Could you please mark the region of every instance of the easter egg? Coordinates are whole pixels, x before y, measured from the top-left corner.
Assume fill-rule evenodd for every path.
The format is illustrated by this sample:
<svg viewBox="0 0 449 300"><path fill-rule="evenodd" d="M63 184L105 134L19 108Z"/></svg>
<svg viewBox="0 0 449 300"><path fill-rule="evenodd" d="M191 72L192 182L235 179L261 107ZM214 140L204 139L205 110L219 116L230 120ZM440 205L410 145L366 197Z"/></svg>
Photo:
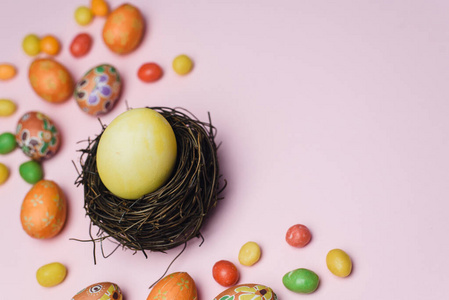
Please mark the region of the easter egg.
<svg viewBox="0 0 449 300"><path fill-rule="evenodd" d="M67 273L67 269L63 264L56 262L50 263L42 266L37 270L36 274L36 278L39 284L44 287L52 287L57 285L61 283L65 278Z"/></svg>
<svg viewBox="0 0 449 300"><path fill-rule="evenodd" d="M40 41L40 47L41 51L49 55L57 55L60 51L61 46L59 41L55 36L51 35L47 35L47 36L42 37Z"/></svg>
<svg viewBox="0 0 449 300"><path fill-rule="evenodd" d="M40 38L35 34L29 34L24 37L24 38L22 42L22 48L25 53L30 56L35 56L40 53L41 49L40 48Z"/></svg>
<svg viewBox="0 0 449 300"><path fill-rule="evenodd" d="M56 236L61 230L65 223L67 212L67 206L65 196L59 187L54 181L46 180L42 180L33 185L33 186L26 195L22 203L20 217L22 226L26 233L33 238L44 239L50 238Z"/></svg>
<svg viewBox="0 0 449 300"><path fill-rule="evenodd" d="M260 246L256 243L251 241L246 243L241 247L238 257L240 263L243 265L247 266L251 266L255 264L255 263L259 261L261 254Z"/></svg>
<svg viewBox="0 0 449 300"><path fill-rule="evenodd" d="M6 99L0 99L0 117L6 117L10 116L16 111L17 107L17 105L12 100Z"/></svg>
<svg viewBox="0 0 449 300"><path fill-rule="evenodd" d="M197 289L194 281L188 273L184 272L175 272L165 277L158 282L153 288L147 298L147 300L159 299L170 300L197 300Z"/></svg>
<svg viewBox="0 0 449 300"><path fill-rule="evenodd" d="M109 14L104 25L102 34L104 42L111 51L118 54L126 54L131 52L138 47L142 39L145 25L143 17L139 9L132 5L127 3L125 3L114 10Z"/></svg>
<svg viewBox="0 0 449 300"><path fill-rule="evenodd" d="M15 135L9 132L5 132L5 133L0 134L0 154L7 154L13 151L16 147L16 142Z"/></svg>
<svg viewBox="0 0 449 300"><path fill-rule="evenodd" d="M300 224L295 224L288 229L285 238L288 244L294 247L301 248L305 246L310 242L311 238L311 233L309 229L304 225Z"/></svg>
<svg viewBox="0 0 449 300"><path fill-rule="evenodd" d="M181 54L183 55L179 55L173 60L172 65L173 69L177 74L181 75L185 75L189 73L192 69L193 67L193 63L191 59L187 55Z"/></svg>
<svg viewBox="0 0 449 300"><path fill-rule="evenodd" d="M118 285L114 283L108 282L99 282L101 283L96 283L89 286L85 288L80 291L74 296L70 299L73 300L122 300L123 298L121 291Z"/></svg>
<svg viewBox="0 0 449 300"><path fill-rule="evenodd" d="M81 33L77 35L76 35L72 41L70 45L70 52L74 57L78 58L86 55L90 50L92 46L92 37L87 33Z"/></svg>
<svg viewBox="0 0 449 300"><path fill-rule="evenodd" d="M2 163L0 163L0 185L1 185L6 182L9 176L9 170L7 166Z"/></svg>
<svg viewBox="0 0 449 300"><path fill-rule="evenodd" d="M276 300L278 299L276 295L270 287L264 285L258 284L241 284L229 288L225 290L215 297L214 300L228 300L247 299L268 300Z"/></svg>
<svg viewBox="0 0 449 300"><path fill-rule="evenodd" d="M31 184L34 184L43 179L43 172L41 164L33 160L31 160L21 164L19 167L19 173L22 178L27 182Z"/></svg>
<svg viewBox="0 0 449 300"><path fill-rule="evenodd" d="M238 270L235 265L231 262L226 260L220 260L214 264L212 271L212 274L215 281L221 285L227 287L232 286L236 284L239 278L239 274Z"/></svg>
<svg viewBox="0 0 449 300"><path fill-rule="evenodd" d="M16 75L17 72L15 66L14 66L11 64L3 63L5 64L0 64L0 80L8 80L12 78Z"/></svg>
<svg viewBox="0 0 449 300"><path fill-rule="evenodd" d="M326 263L329 270L335 275L339 277L345 277L349 276L352 270L352 263L351 259L348 254L344 251L340 249L334 249L330 251L329 251L326 257Z"/></svg>
<svg viewBox="0 0 449 300"><path fill-rule="evenodd" d="M81 110L91 115L96 116L104 114L110 111L119 98L120 96L122 84L119 74L113 66L105 64L94 67L86 73L76 85L74 95L77 103Z"/></svg>
<svg viewBox="0 0 449 300"><path fill-rule="evenodd" d="M103 132L98 143L96 162L99 175L101 180L108 190L117 196L127 199L136 199L159 188L169 179L176 163L177 151L176 138L172 128L166 119L160 113L148 108L139 108L126 111L114 119Z"/></svg>
<svg viewBox="0 0 449 300"><path fill-rule="evenodd" d="M19 120L16 129L16 135L15 135L18 146L28 156L35 160L40 161L54 157L60 146L60 136L56 127L51 119L47 116L39 112L32 111L24 114Z"/></svg>
<svg viewBox="0 0 449 300"><path fill-rule="evenodd" d="M288 289L294 292L298 293L302 293L306 294L314 292L317 288L319 283L319 278L317 274L310 270L304 268L300 268L289 272L284 275L282 279L284 286Z"/></svg>
<svg viewBox="0 0 449 300"><path fill-rule="evenodd" d="M49 102L56 103L64 102L70 98L73 92L74 86L73 80L70 74L64 66L53 59L47 58L41 58L33 61L29 68L29 80L34 91L43 99Z"/></svg>

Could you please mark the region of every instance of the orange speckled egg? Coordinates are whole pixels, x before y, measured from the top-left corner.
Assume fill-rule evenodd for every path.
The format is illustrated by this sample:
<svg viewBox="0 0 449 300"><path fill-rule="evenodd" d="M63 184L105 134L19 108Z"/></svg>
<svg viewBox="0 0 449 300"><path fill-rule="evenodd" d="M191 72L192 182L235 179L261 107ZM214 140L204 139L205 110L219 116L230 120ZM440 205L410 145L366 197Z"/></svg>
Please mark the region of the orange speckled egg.
<svg viewBox="0 0 449 300"><path fill-rule="evenodd" d="M42 59L37 59L32 62L29 69L29 78L31 85L34 90L40 97L49 102L56 103L64 102L70 98L74 89L74 82L69 72L64 66L52 59L48 58L40 58Z"/></svg>
<svg viewBox="0 0 449 300"><path fill-rule="evenodd" d="M60 136L58 131L52 120L43 113L32 111L24 114L19 120L16 129L16 142L25 154L35 160L40 161L53 157L60 147Z"/></svg>
<svg viewBox="0 0 449 300"><path fill-rule="evenodd" d="M65 224L67 212L67 205L65 197L58 185L54 181L46 180L41 180L34 185L26 195L22 203L20 216L23 229L24 229L27 234L34 238L45 239L53 237L59 233Z"/></svg>
<svg viewBox="0 0 449 300"><path fill-rule="evenodd" d="M74 296L70 299L73 300L122 300L123 298L121 291L117 284L109 282L103 282L99 283L93 284L85 288L80 291Z"/></svg>
<svg viewBox="0 0 449 300"><path fill-rule="evenodd" d="M142 15L138 8L130 4L125 3L111 12L106 21L103 28L103 39L109 49L118 54L126 54L136 49L140 43L142 39L144 31L145 23Z"/></svg>
<svg viewBox="0 0 449 300"><path fill-rule="evenodd" d="M158 282L153 288L147 298L147 300L155 300L159 299L162 300L197 300L197 289L194 281L188 273L184 272L175 272L165 277Z"/></svg>

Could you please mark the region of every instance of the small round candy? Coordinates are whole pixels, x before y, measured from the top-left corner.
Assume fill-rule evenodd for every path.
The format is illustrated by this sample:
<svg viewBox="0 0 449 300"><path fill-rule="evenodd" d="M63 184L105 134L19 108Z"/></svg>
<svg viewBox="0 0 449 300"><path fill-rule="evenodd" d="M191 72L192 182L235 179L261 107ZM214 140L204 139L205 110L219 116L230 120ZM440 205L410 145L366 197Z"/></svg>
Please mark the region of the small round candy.
<svg viewBox="0 0 449 300"><path fill-rule="evenodd" d="M19 172L21 177L27 182L31 184L35 184L43 178L43 171L41 165L37 162L33 160L23 163L19 166Z"/></svg>
<svg viewBox="0 0 449 300"><path fill-rule="evenodd" d="M72 42L71 41L70 50L71 54L75 57L81 57L85 55L90 51L92 44L92 38L89 34L85 33L81 33L77 35L76 35Z"/></svg>
<svg viewBox="0 0 449 300"><path fill-rule="evenodd" d="M57 285L61 283L65 278L67 273L67 269L63 264L56 262L50 263L40 267L36 273L36 278L39 284L44 287L52 287Z"/></svg>
<svg viewBox="0 0 449 300"><path fill-rule="evenodd" d="M220 260L214 264L212 272L213 276L213 277L217 283L225 287L227 287L232 286L236 284L239 278L239 274L238 270L235 265L231 262L226 260Z"/></svg>
<svg viewBox="0 0 449 300"><path fill-rule="evenodd" d="M326 263L329 270L335 275L339 277L345 277L349 276L352 270L352 262L348 254L342 250L340 249L334 249L330 251L329 251L326 257Z"/></svg>
<svg viewBox="0 0 449 300"><path fill-rule="evenodd" d="M44 36L40 41L40 47L41 51L47 54L51 55L55 55L59 53L60 49L60 44L57 38L52 35L46 35L48 36Z"/></svg>
<svg viewBox="0 0 449 300"><path fill-rule="evenodd" d="M16 143L15 135L11 133L7 132L0 134L0 154L7 154L11 152L15 149L17 144Z"/></svg>
<svg viewBox="0 0 449 300"><path fill-rule="evenodd" d="M75 11L74 16L77 23L82 26L88 25L92 20L93 16L92 12L89 7L83 6L79 6Z"/></svg>
<svg viewBox="0 0 449 300"><path fill-rule="evenodd" d="M296 225L291 226L288 230L285 238L288 244L294 247L298 247L300 248L305 246L310 242L311 238L311 234L308 228L304 225L300 224L296 224Z"/></svg>
<svg viewBox="0 0 449 300"><path fill-rule="evenodd" d="M138 73L138 78L144 82L148 82L147 83L156 81L160 79L162 75L162 70L160 66L158 64L154 63L145 63L139 68Z"/></svg>
<svg viewBox="0 0 449 300"><path fill-rule="evenodd" d="M284 275L282 280L285 287L290 290L297 293L302 293L306 294L314 292L317 288L319 283L319 278L317 274L310 270L302 268L288 272Z"/></svg>
<svg viewBox="0 0 449 300"><path fill-rule="evenodd" d="M40 53L40 40L38 36L34 34L30 34L24 37L22 44L22 47L25 53L29 55L30 56L34 56Z"/></svg>
<svg viewBox="0 0 449 300"><path fill-rule="evenodd" d="M256 243L251 241L246 243L241 247L238 257L240 263L243 265L247 266L251 266L255 264L259 260L261 255L261 251L259 245Z"/></svg>
<svg viewBox="0 0 449 300"><path fill-rule="evenodd" d="M107 16L109 12L108 4L103 0L92 0L91 3L91 8L93 15L103 17L103 16Z"/></svg>
<svg viewBox="0 0 449 300"><path fill-rule="evenodd" d="M0 99L0 117L7 117L11 115L15 112L17 108L16 104L12 100L6 99Z"/></svg>
<svg viewBox="0 0 449 300"><path fill-rule="evenodd" d="M0 185L4 183L8 179L9 175L9 169L2 163L0 163Z"/></svg>
<svg viewBox="0 0 449 300"><path fill-rule="evenodd" d="M0 80L8 80L13 78L17 74L16 69L12 64L4 63L5 64L0 64Z"/></svg>
<svg viewBox="0 0 449 300"><path fill-rule="evenodd" d="M189 73L192 69L193 67L193 63L191 59L186 55L183 54L178 56L173 60L173 64L172 65L175 72L180 75L185 75Z"/></svg>

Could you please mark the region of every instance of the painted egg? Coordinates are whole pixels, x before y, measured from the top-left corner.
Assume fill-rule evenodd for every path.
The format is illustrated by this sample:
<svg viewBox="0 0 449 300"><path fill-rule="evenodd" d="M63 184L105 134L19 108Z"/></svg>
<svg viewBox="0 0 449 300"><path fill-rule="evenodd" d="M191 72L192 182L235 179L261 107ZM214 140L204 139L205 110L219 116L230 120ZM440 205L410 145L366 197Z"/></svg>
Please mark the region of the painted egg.
<svg viewBox="0 0 449 300"><path fill-rule="evenodd" d="M60 136L58 131L52 120L47 116L39 112L32 111L26 113L20 118L16 128L16 142L25 154L35 160L40 161L53 157L60 147Z"/></svg>
<svg viewBox="0 0 449 300"><path fill-rule="evenodd" d="M80 291L74 296L73 296L71 300L122 300L123 298L121 291L118 285L113 283L107 282L102 282L100 283L93 284L87 287Z"/></svg>
<svg viewBox="0 0 449 300"><path fill-rule="evenodd" d="M65 67L53 59L45 58L37 59L32 62L29 69L29 79L32 87L39 96L48 102L57 103L63 102L69 99L73 93L74 86L74 82L70 74Z"/></svg>
<svg viewBox="0 0 449 300"><path fill-rule="evenodd" d="M120 76L115 67L106 64L102 64L88 71L76 85L74 95L78 105L83 111L91 115L96 116L104 114L110 111L119 98L120 96L122 84Z"/></svg>
<svg viewBox="0 0 449 300"><path fill-rule="evenodd" d="M65 197L58 185L54 181L46 180L41 180L32 187L26 195L22 203L20 216L22 226L27 234L34 238L45 239L53 237L59 233L65 224L67 212L67 205Z"/></svg>
<svg viewBox="0 0 449 300"><path fill-rule="evenodd" d="M105 22L102 35L105 43L112 52L119 54L126 54L136 49L139 45L142 39L145 25L143 17L138 8L130 4L127 3L120 6L110 13Z"/></svg>
<svg viewBox="0 0 449 300"><path fill-rule="evenodd" d="M153 288L147 298L147 300L155 300L159 299L162 300L197 300L197 289L194 281L188 273L184 272L175 272L165 277L158 282Z"/></svg>
<svg viewBox="0 0 449 300"><path fill-rule="evenodd" d="M214 300L224 300L241 299L274 300L278 300L276 295L271 288L264 285L256 284L241 284L229 288L224 291L215 297Z"/></svg>

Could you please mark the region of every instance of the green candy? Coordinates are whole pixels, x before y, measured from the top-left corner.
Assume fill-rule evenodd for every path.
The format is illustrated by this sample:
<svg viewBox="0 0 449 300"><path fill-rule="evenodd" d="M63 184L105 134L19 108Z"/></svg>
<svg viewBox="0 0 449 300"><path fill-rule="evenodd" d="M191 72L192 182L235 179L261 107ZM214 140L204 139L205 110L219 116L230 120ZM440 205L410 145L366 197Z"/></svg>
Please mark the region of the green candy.
<svg viewBox="0 0 449 300"><path fill-rule="evenodd" d="M6 132L0 135L0 154L6 154L12 152L16 147L16 141L15 137L12 133Z"/></svg>
<svg viewBox="0 0 449 300"><path fill-rule="evenodd" d="M314 292L317 288L319 283L319 278L317 274L310 270L302 268L288 272L284 275L282 280L285 287L290 290L297 293L302 293L306 294Z"/></svg>
<svg viewBox="0 0 449 300"><path fill-rule="evenodd" d="M33 160L23 163L19 166L19 172L21 177L27 182L31 184L35 184L43 178L43 171L41 165L37 162Z"/></svg>

